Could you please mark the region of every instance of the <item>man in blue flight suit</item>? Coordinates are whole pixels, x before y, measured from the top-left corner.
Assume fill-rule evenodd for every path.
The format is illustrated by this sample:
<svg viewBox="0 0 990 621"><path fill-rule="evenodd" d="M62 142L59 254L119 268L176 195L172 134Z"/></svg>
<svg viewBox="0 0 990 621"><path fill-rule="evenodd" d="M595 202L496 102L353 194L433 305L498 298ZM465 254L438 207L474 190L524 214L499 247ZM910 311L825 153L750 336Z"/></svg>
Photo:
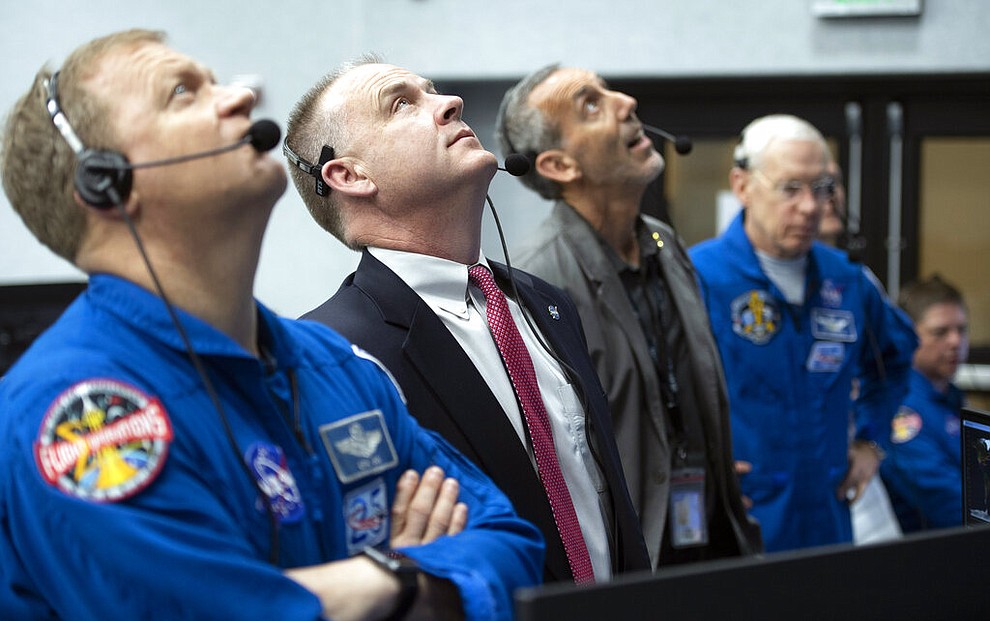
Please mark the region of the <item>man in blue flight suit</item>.
<svg viewBox="0 0 990 621"><path fill-rule="evenodd" d="M898 304L912 319L920 343L914 354L908 392L892 422L885 448L888 456L881 465L881 472L902 529L906 532L962 525L961 446L959 412L964 403L964 394L952 382L958 368L966 359L968 352L968 314L961 292L936 275L903 287Z"/></svg>
<svg viewBox="0 0 990 621"><path fill-rule="evenodd" d="M277 127L251 122L252 92L218 84L204 66L164 45L161 33L135 30L96 39L73 52L56 75L43 68L10 114L4 136L3 184L13 206L39 240L90 275L89 288L0 381L0 617L11 618L117 619L188 618L247 619L510 619L513 589L538 582L544 556L539 532L521 518L488 479L443 440L417 426L389 377L374 360L322 325L280 319L253 298L254 276L269 215L287 185L283 166L263 153L278 141ZM136 170L128 162L160 162Z"/></svg>
<svg viewBox="0 0 990 621"><path fill-rule="evenodd" d="M724 234L690 249L724 366L728 385L735 459L752 467L741 479L742 492L754 502L751 511L761 524L765 547L770 552L853 540L848 503L859 497L882 458L877 444L906 389L906 379L916 341L908 321L888 300L862 266L849 262L844 254L815 241L823 208L834 188L825 170L829 156L823 136L806 121L787 115L773 115L755 120L744 130L730 175L730 186L744 208ZM855 439L849 440L852 380L860 380L855 409Z"/></svg>

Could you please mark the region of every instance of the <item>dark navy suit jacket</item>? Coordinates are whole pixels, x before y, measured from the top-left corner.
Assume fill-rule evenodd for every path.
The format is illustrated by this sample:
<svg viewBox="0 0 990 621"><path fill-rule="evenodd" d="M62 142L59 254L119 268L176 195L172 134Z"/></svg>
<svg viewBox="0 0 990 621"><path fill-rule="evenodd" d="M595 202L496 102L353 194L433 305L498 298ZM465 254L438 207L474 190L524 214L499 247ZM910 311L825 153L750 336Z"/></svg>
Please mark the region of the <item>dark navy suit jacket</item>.
<svg viewBox="0 0 990 621"><path fill-rule="evenodd" d="M535 524L545 536L547 552L544 575L546 581L571 581L572 576L544 489L505 412L464 350L428 305L390 269L365 250L357 270L346 279L333 297L303 317L325 323L379 359L392 373L404 392L410 412L426 427L437 431L475 463L506 493L521 516ZM614 438L606 397L588 354L578 312L565 292L529 274L513 269L520 298L549 346L566 365L564 369L585 405L589 443L608 486L608 525L613 569L615 573L650 569L650 562L636 514L627 491ZM489 261L500 289L511 292L506 266Z"/></svg>

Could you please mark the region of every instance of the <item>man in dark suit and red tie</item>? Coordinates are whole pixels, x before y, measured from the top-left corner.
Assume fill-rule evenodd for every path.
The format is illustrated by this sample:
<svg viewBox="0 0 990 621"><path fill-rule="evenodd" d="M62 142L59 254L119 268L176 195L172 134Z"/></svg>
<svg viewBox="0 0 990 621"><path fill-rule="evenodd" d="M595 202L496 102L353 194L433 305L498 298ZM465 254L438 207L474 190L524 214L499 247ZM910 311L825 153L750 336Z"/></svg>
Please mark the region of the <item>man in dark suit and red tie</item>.
<svg viewBox="0 0 990 621"><path fill-rule="evenodd" d="M364 253L358 268L329 300L306 316L330 325L385 364L404 391L410 412L425 426L439 432L476 463L506 492L520 515L538 526L547 541L545 580L584 583L606 580L618 572L650 569L649 558L624 479L605 398L586 347L578 313L564 292L530 275L487 260L481 253L481 225L487 190L498 163L462 119L463 100L437 93L431 82L404 69L369 58L343 66L318 82L300 101L289 120L285 149L296 186L316 221L345 244Z"/></svg>

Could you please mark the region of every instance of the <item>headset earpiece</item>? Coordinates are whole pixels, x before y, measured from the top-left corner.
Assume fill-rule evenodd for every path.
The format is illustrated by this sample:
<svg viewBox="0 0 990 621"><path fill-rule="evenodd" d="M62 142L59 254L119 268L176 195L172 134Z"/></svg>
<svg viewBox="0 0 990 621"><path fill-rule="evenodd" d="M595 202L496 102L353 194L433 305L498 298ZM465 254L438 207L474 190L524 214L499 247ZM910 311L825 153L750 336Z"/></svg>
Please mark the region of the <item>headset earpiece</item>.
<svg viewBox="0 0 990 621"><path fill-rule="evenodd" d="M87 148L75 132L61 108L58 95L58 70L46 82L47 96L46 107L56 128L76 155L77 161L74 177L74 187L82 199L91 206L98 209L109 209L126 201L131 189L133 180L131 167L125 155L115 151L91 149Z"/></svg>
<svg viewBox="0 0 990 621"><path fill-rule="evenodd" d="M128 161L124 155L116 151L85 149L78 157L74 180L75 189L87 204L98 209L108 209L126 201L132 187L133 177Z"/></svg>

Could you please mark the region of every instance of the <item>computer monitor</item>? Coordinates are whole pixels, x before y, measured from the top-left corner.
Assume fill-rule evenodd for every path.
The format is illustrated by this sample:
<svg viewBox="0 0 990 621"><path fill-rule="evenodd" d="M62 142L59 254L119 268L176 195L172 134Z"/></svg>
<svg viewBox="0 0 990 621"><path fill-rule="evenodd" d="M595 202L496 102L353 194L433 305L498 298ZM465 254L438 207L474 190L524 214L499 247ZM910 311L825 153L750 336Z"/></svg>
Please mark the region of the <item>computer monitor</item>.
<svg viewBox="0 0 990 621"><path fill-rule="evenodd" d="M990 412L964 406L960 414L961 434L961 458L963 494L963 523L968 526L990 525Z"/></svg>
<svg viewBox="0 0 990 621"><path fill-rule="evenodd" d="M990 548L990 529L961 527L910 534L898 540L858 546L848 544L667 568L656 574L641 573L620 576L611 582L584 587L557 583L516 591L516 621L613 621L697 620L724 621L731 619L781 619L822 620L894 619L901 621L944 619L981 619L987 616L989 595L986 584L986 555Z"/></svg>
<svg viewBox="0 0 990 621"><path fill-rule="evenodd" d="M0 377L30 345L34 339L54 322L75 297L85 289L87 283L80 282L14 285L0 286Z"/></svg>

